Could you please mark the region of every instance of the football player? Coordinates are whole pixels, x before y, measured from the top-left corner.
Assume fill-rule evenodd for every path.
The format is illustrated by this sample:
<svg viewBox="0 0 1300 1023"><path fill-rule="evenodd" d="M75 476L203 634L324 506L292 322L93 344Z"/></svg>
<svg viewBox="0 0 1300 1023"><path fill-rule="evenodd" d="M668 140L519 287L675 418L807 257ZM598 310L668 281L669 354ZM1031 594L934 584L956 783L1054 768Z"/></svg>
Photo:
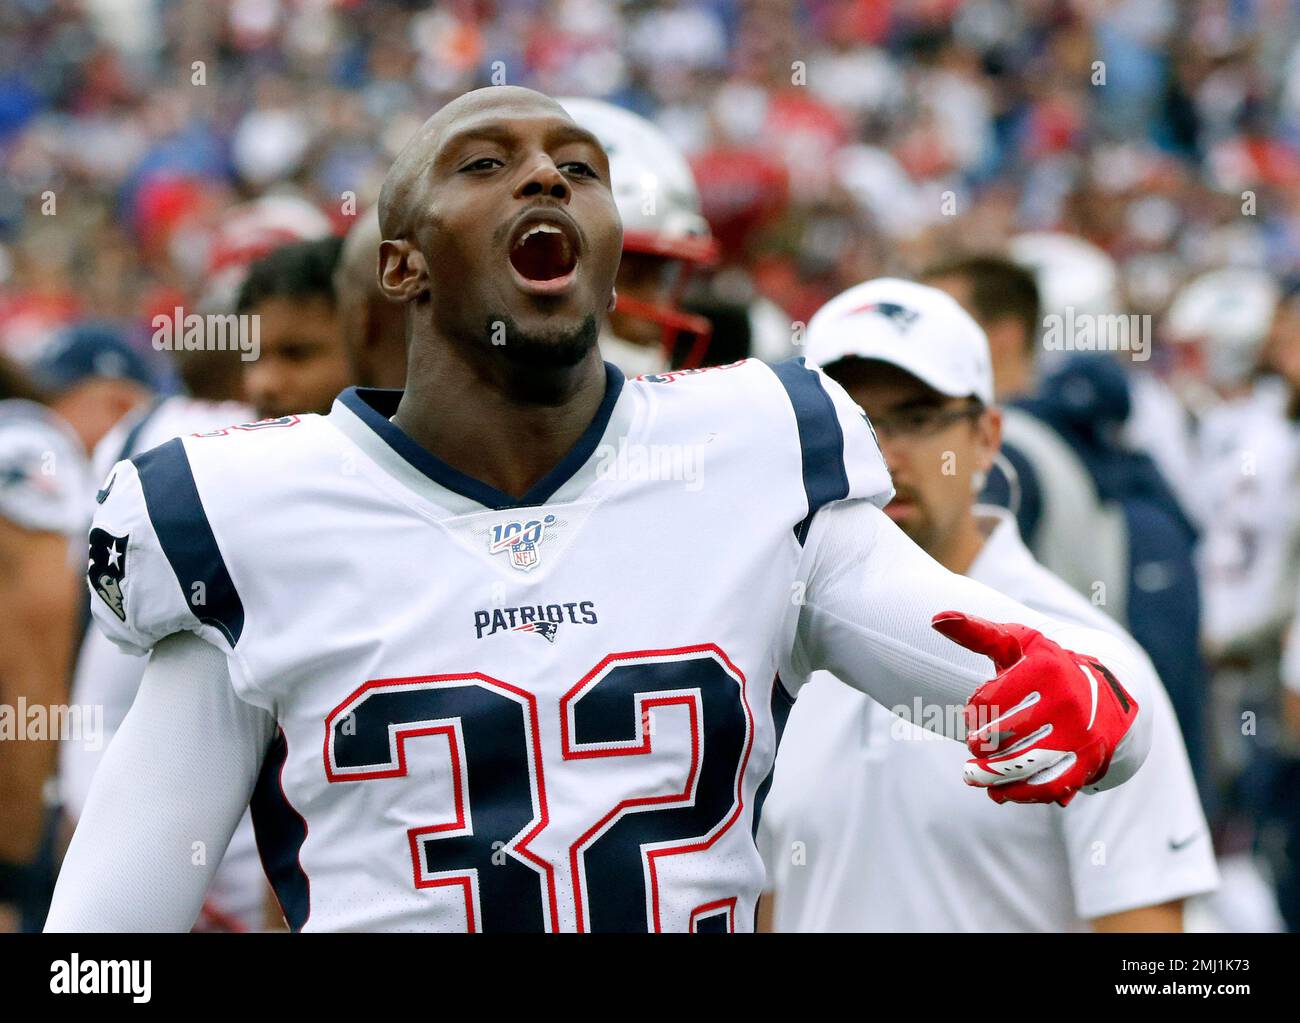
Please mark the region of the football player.
<svg viewBox="0 0 1300 1023"><path fill-rule="evenodd" d="M79 437L71 427L37 400L38 394L20 371L0 358L0 605L5 609L0 618L0 745L0 932L18 930L25 906L40 901L39 854L47 816L42 791L54 765L55 735L27 733L28 719L23 707L46 708L49 713L66 701L70 653L73 648L79 608L76 561L88 518L83 496L89 485Z"/></svg>
<svg viewBox="0 0 1300 1023"><path fill-rule="evenodd" d="M752 834L785 708L811 671L826 668L890 706L917 698L993 724L971 735L964 777L998 801L1063 802L1131 778L1150 746L1152 672L1114 635L1051 619L935 564L880 512L893 492L869 424L839 387L797 361L628 380L596 350L601 317L614 306L622 233L603 149L551 98L502 85L465 94L428 119L398 156L381 192L381 289L408 309L409 365L405 392L345 390L327 417L290 415L216 437L176 439L123 463L91 530L91 600L99 623L124 649L152 653L138 697L100 768L61 874L47 929L186 929L198 910L214 857L195 867L191 847L221 850L250 798L263 856L291 928L318 930L750 930L765 871Z"/></svg>
<svg viewBox="0 0 1300 1023"><path fill-rule="evenodd" d="M1196 472L1204 522L1201 555L1205 642L1215 660L1267 661L1269 673L1276 674L1277 644L1297 582L1295 481L1300 470L1300 446L1288 417L1289 389L1282 378L1262 372L1270 330L1278 306L1279 288L1272 276L1262 270L1227 268L1206 273L1190 281L1173 299L1165 324L1180 366L1179 381L1191 407L1199 413Z"/></svg>
<svg viewBox="0 0 1300 1023"><path fill-rule="evenodd" d="M788 720L759 834L773 892L775 929L802 931L969 931L1180 930L1182 899L1214 889L1218 879L1208 831L1171 703L1160 685L1151 689L1152 749L1141 772L1125 786L1059 806L1029 807L1010 815L947 784L963 751L923 730L919 717L904 721L823 671L806 684ZM1126 640L1135 659L1142 654L1111 620L1032 558L1009 511L974 503L998 449L1002 415L994 404L994 367L983 330L948 294L903 279L879 279L848 289L810 320L806 352L866 410L878 434L898 494L884 512L937 561L1053 617L1110 631Z"/></svg>

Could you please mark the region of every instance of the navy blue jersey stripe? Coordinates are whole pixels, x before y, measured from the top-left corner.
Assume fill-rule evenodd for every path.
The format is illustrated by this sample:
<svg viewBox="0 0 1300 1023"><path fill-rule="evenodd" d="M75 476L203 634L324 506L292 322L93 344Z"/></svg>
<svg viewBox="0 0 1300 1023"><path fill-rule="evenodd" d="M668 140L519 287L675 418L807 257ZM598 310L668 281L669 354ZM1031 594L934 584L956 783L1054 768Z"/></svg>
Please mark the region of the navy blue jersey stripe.
<svg viewBox="0 0 1300 1023"><path fill-rule="evenodd" d="M789 715L794 706L795 700L787 691L778 674L774 678L770 706L776 732L776 739L772 767L756 791L752 832L753 838L757 842L763 808L774 779L775 769L775 760L788 721ZM759 929L758 912L758 904L755 908L753 929L756 933Z"/></svg>
<svg viewBox="0 0 1300 1023"><path fill-rule="evenodd" d="M203 507L182 441L175 438L132 459L137 469L148 513L160 543L188 603L199 620L220 630L232 648L238 643L244 624L244 609L221 553ZM195 603L195 593L202 593L202 601ZM195 590L195 583L203 585L201 590Z"/></svg>
<svg viewBox="0 0 1300 1023"><path fill-rule="evenodd" d="M604 397L591 423L563 459L525 494L515 498L452 467L415 442L390 420L402 396L402 391L352 387L339 394L339 401L354 413L376 433L400 456L435 482L490 509L501 510L542 505L571 478L591 457L605 431L625 381L623 373L610 363L605 363L606 380Z"/></svg>
<svg viewBox="0 0 1300 1023"><path fill-rule="evenodd" d="M282 788L281 772L287 759L287 741L281 729L269 748L250 800L250 806L257 848L267 877L272 886L290 929L297 932L305 925L310 913L310 884L299 857L308 829L305 821L289 802Z"/></svg>
<svg viewBox="0 0 1300 1023"><path fill-rule="evenodd" d="M134 425L130 428L118 453L114 459L113 464L129 458L134 452L141 432L152 419L165 399L160 397L153 400ZM93 616L88 592L82 586L79 614L79 626L72 664L72 673L74 677L88 634L93 628ZM101 500L107 496L106 489L100 493Z"/></svg>
<svg viewBox="0 0 1300 1023"><path fill-rule="evenodd" d="M756 791L754 815L752 829L753 836L757 839L762 810L773 781L775 768L775 758L791 711L794 705L794 698L786 690L778 675L774 677L770 708L776 731L776 747L773 766Z"/></svg>
<svg viewBox="0 0 1300 1023"><path fill-rule="evenodd" d="M795 414L802 453L803 480L808 506L808 515L793 529L801 545L805 540L814 515L825 504L848 497L849 483L844 461L844 437L833 402L823 387L817 373L805 366L802 357L779 363L770 367L785 388Z"/></svg>

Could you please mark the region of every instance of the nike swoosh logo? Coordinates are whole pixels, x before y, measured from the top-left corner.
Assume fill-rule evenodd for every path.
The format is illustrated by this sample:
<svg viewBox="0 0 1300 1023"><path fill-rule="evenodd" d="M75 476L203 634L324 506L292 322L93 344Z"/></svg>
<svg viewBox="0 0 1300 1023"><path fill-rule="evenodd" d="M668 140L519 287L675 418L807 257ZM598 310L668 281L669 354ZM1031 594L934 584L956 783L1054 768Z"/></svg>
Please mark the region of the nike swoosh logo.
<svg viewBox="0 0 1300 1023"><path fill-rule="evenodd" d="M1187 846L1200 836L1202 832L1198 831L1180 841L1176 841L1172 838L1168 840L1169 849L1172 851L1178 851Z"/></svg>
<svg viewBox="0 0 1300 1023"><path fill-rule="evenodd" d="M1091 707L1089 720L1087 726L1087 730L1091 729L1095 720L1097 705L1098 690L1096 677L1090 669L1084 664L1077 665L1089 681L1091 700Z"/></svg>

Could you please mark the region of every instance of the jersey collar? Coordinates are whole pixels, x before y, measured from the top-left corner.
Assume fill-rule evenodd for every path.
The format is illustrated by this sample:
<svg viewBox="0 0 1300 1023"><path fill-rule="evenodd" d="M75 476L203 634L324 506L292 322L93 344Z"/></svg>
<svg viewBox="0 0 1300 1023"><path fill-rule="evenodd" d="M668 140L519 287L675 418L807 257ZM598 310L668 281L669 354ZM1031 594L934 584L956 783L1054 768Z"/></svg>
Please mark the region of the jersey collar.
<svg viewBox="0 0 1300 1023"><path fill-rule="evenodd" d="M997 506L977 504L972 511L987 539L965 574L971 578L1018 600L1024 601L1023 580L1036 563L1021 537L1015 517L1007 510Z"/></svg>
<svg viewBox="0 0 1300 1023"><path fill-rule="evenodd" d="M454 468L415 442L390 420L403 394L402 390L352 387L342 392L336 401L336 411L340 405L348 411L405 464L442 488L485 508L501 510L542 505L567 486L589 461L609 427L625 381L624 374L611 363L605 362L606 381L604 396L591 423L560 462L521 497L515 498Z"/></svg>

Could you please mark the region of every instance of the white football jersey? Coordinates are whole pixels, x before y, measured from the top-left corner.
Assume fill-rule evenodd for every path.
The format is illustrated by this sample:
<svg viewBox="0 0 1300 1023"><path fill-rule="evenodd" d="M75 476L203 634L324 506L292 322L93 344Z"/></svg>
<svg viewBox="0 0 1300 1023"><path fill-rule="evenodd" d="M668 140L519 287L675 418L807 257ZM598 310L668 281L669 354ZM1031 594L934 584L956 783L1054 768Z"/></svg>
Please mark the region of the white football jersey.
<svg viewBox="0 0 1300 1023"><path fill-rule="evenodd" d="M71 537L81 537L89 520L86 492L90 485L86 461L77 437L61 419L43 406L25 400L12 399L0 401L0 516L30 530L65 534Z"/></svg>
<svg viewBox="0 0 1300 1023"><path fill-rule="evenodd" d="M141 653L172 632L191 630L226 652L237 695L273 714L280 728L251 801L263 858L292 928L315 930L749 930L765 872L752 835L788 697L776 671L790 653L802 543L818 508L849 497L885 504L893 492L872 431L842 389L799 360L770 368L758 362L627 380L608 363L605 400L589 429L561 463L518 501L460 473L415 444L390 422L400 392L348 390L327 416L292 416L175 440L117 465L91 533L90 581L96 620L121 647Z"/></svg>

